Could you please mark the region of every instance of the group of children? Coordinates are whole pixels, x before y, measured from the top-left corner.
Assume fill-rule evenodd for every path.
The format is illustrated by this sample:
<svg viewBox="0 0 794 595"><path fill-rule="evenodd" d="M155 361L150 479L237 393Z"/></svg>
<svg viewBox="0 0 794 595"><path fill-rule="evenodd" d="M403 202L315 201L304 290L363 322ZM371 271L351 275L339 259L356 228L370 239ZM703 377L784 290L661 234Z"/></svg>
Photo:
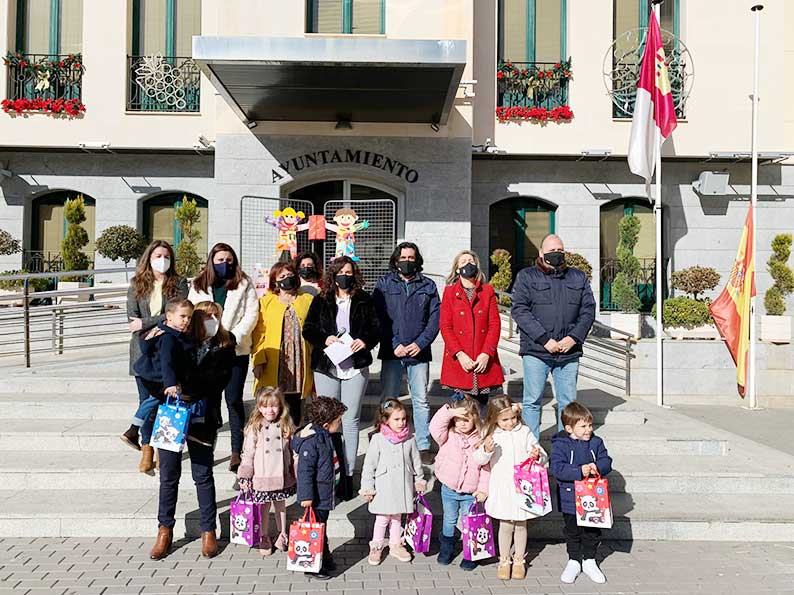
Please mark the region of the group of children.
<svg viewBox="0 0 794 595"><path fill-rule="evenodd" d="M436 476L441 484L443 515L438 564L447 565L454 559L456 524L475 501L485 503L486 514L499 521L497 578L504 580L526 577L527 522L536 516L520 507L515 499L514 467L530 457L544 466L550 459L530 429L522 423L520 406L504 395L489 398L485 419L481 421L478 403L468 397L439 409L430 422L430 431L440 448L434 462ZM260 388L255 395L256 405L245 430L243 462L238 473L241 489L257 502L274 503L278 535L274 548L287 550L285 499L295 493L301 507L313 507L319 522L325 522L334 506L335 489L345 464L339 431L346 406L334 399L320 396L312 399L306 407L307 425L297 431L293 428L283 396L274 388ZM406 408L398 399L385 399L379 406L376 426L365 455L359 493L368 503L368 509L375 517L368 562L373 567L382 563L384 550L403 563L413 559L403 543L402 515L413 513L415 497L427 488L418 447L410 431ZM565 430L553 437L550 469L557 483L569 559L560 578L563 583L573 583L581 571L598 584L606 581L595 560L601 529L577 526L573 483L594 474L606 475L611 469L611 460L601 439L593 434L593 416L587 408L575 402L568 405L561 413ZM316 577L327 579L335 568L325 537L322 568ZM268 514L263 514L261 553L270 556L274 547L268 532ZM461 568L472 571L478 564L464 558Z"/></svg>

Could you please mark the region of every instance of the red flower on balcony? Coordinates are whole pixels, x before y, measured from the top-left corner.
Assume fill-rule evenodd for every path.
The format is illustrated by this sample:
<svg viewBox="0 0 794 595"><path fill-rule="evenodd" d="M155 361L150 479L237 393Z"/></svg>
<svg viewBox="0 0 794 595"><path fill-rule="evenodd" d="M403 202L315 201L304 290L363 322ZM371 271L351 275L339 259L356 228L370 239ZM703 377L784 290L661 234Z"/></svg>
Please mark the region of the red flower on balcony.
<svg viewBox="0 0 794 595"><path fill-rule="evenodd" d="M28 98L14 99L16 100L7 99L0 102L0 106L5 113L10 113L13 115L21 115L26 112L36 112L49 113L55 115L67 115L71 117L75 117L81 115L86 109L84 104L80 101L76 99L66 100L62 99Z"/></svg>
<svg viewBox="0 0 794 595"><path fill-rule="evenodd" d="M504 77L504 73L502 71L498 71L500 72L497 72L497 78L499 79L503 79Z"/></svg>
<svg viewBox="0 0 794 595"><path fill-rule="evenodd" d="M500 122L506 122L512 120L519 120L530 121L534 123L546 124L547 122L552 121L557 123L568 122L572 120L574 116L572 111L569 106L563 105L549 110L542 107L526 107L522 106L504 107L496 107L496 116Z"/></svg>

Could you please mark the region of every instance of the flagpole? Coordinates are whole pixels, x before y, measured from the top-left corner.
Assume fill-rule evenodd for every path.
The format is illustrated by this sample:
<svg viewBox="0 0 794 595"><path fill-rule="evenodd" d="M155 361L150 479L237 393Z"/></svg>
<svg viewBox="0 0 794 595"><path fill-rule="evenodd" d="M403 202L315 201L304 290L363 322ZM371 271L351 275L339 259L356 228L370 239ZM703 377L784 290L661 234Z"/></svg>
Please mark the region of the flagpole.
<svg viewBox="0 0 794 595"><path fill-rule="evenodd" d="M758 106L759 59L760 49L760 15L764 5L758 4L753 6L750 11L755 14L754 67L752 101L751 148L751 204L753 228L752 233L752 253L753 281L756 271L756 253L758 223L756 215L757 200L758 168L757 134ZM747 388L748 398L748 408L757 410L756 369L757 347L756 308L756 296L751 293L750 304L750 316L749 351L748 355L749 363Z"/></svg>
<svg viewBox="0 0 794 595"><path fill-rule="evenodd" d="M656 345L657 359L656 382L657 405L664 408L663 385L663 345L662 341L663 331L663 271L662 262L663 258L662 249L662 194L661 187L662 170L661 147L661 132L656 126L656 149L655 182L656 189L654 205L656 246L655 275L656 309L657 314L656 333ZM657 21L660 22L660 6L663 0L653 0L653 8Z"/></svg>

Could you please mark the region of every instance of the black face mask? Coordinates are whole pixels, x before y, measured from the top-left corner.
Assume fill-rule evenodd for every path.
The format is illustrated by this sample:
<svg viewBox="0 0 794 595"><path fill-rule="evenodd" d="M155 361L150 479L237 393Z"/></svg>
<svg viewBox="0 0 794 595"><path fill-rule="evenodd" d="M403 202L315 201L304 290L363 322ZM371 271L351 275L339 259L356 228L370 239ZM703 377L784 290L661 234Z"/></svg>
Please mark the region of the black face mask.
<svg viewBox="0 0 794 595"><path fill-rule="evenodd" d="M355 284L355 279L353 275L336 275L335 280L337 285L340 289L347 290L351 288Z"/></svg>
<svg viewBox="0 0 794 595"><path fill-rule="evenodd" d="M565 262L565 256L564 252L551 252L544 254L543 258L546 263L553 268L556 269L560 268Z"/></svg>
<svg viewBox="0 0 794 595"><path fill-rule="evenodd" d="M397 265L399 272L406 277L411 277L415 275L418 269L418 264L414 261L398 261Z"/></svg>
<svg viewBox="0 0 794 595"><path fill-rule="evenodd" d="M298 287L298 283L297 279L293 274L292 276L286 277L276 282L278 286L281 290L287 291L291 291Z"/></svg>
<svg viewBox="0 0 794 595"><path fill-rule="evenodd" d="M308 267L302 267L297 271L300 277L306 280L314 280L317 276L317 272L316 268L310 266Z"/></svg>
<svg viewBox="0 0 794 595"><path fill-rule="evenodd" d="M224 261L220 263L214 263L213 266L215 274L218 278L226 280L234 276L235 269L233 265Z"/></svg>
<svg viewBox="0 0 794 595"><path fill-rule="evenodd" d="M478 268L474 263L469 263L464 266L458 269L458 272L461 277L468 279L472 279L476 277L478 272Z"/></svg>

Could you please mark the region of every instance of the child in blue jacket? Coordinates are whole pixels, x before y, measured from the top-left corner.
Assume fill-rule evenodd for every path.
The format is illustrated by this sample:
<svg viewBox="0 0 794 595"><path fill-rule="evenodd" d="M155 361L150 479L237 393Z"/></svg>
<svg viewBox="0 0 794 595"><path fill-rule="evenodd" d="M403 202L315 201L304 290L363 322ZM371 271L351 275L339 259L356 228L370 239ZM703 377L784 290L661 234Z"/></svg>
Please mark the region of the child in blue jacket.
<svg viewBox="0 0 794 595"><path fill-rule="evenodd" d="M552 438L552 452L550 460L550 469L557 481L559 505L564 521L564 530L569 560L561 576L561 581L568 584L573 583L580 572L584 572L590 579L597 583L605 583L606 579L597 564L595 558L600 539L601 530L593 527L581 527L577 525L574 489L574 481L581 480L593 474L607 475L612 470L612 461L602 440L593 434L593 415L585 406L573 401L562 410L561 420L565 429Z"/></svg>
<svg viewBox="0 0 794 595"><path fill-rule="evenodd" d="M313 507L318 522L327 523L329 513L335 506L335 493L340 479L346 472L343 446L339 432L341 428L342 415L348 409L342 402L330 397L317 396L306 405L305 416L310 422L297 431L292 440L292 447L297 456L297 500L303 508ZM322 565L320 572L311 575L322 580L328 580L336 567L331 555L326 531L324 539Z"/></svg>

